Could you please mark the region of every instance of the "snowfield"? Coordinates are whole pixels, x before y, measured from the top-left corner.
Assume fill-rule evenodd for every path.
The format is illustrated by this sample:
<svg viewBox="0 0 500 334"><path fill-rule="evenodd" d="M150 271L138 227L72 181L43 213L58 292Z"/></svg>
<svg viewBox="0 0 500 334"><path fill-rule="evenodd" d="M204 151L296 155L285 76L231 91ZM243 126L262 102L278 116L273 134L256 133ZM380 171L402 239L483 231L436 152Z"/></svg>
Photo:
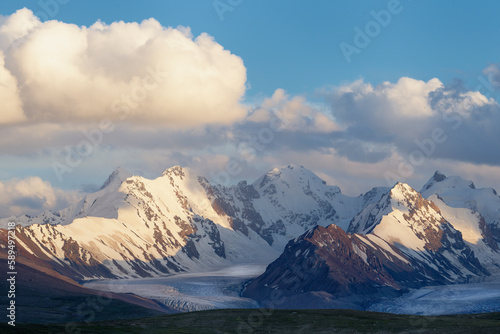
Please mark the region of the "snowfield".
<svg viewBox="0 0 500 334"><path fill-rule="evenodd" d="M157 278L124 279L114 280L99 280L83 284L87 287L97 290L124 293L131 293L154 300L168 307L181 312L185 312L226 308L257 308L258 304L251 299L240 297L240 292L245 282L265 272L265 266L258 264L246 264L228 267L221 270L210 272L181 274Z"/></svg>

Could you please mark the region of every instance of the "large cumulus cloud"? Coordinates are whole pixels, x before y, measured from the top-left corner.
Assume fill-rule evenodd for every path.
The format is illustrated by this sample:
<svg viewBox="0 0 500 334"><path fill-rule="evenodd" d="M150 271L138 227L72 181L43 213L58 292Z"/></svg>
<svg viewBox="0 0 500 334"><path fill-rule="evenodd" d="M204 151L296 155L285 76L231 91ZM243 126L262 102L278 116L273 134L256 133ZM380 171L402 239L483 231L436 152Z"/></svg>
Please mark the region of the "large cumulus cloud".
<svg viewBox="0 0 500 334"><path fill-rule="evenodd" d="M242 59L225 49L206 33L194 38L188 28L166 28L153 18L139 23L115 22L109 25L99 21L89 27L82 27L53 20L42 23L29 9L22 9L0 21L0 96L3 105L0 123L27 122L98 121L102 118L188 127L216 123L229 124L246 116L245 108L240 103L245 93L246 71Z"/></svg>
<svg viewBox="0 0 500 334"><path fill-rule="evenodd" d="M428 152L424 151L428 159L446 158L451 160L500 165L500 156L494 152L493 147L500 147L500 136L497 130L500 125L500 108L497 102L477 91L466 90L460 83L447 85L435 78L426 82L410 78L401 78L395 83L387 82L374 86L361 80L325 91L324 95L330 104L336 120L347 129L334 140L333 147L337 147L337 152L357 161L369 161L374 162L378 159L389 157L395 152L407 157L416 150L422 150L422 145L433 139L433 133L439 133L437 142L428 145Z"/></svg>

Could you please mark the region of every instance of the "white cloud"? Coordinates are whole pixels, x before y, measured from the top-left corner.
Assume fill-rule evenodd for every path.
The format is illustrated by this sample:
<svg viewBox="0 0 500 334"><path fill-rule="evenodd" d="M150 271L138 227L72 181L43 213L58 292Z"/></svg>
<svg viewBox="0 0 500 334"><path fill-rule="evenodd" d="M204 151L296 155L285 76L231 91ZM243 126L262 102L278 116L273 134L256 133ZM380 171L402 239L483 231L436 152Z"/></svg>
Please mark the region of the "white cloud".
<svg viewBox="0 0 500 334"><path fill-rule="evenodd" d="M50 183L38 177L29 177L22 179L14 179L6 181L0 181L0 218L4 217L15 216L26 214L37 214L44 210L52 210L61 209L70 205L77 201L81 195L75 191L66 191L52 187Z"/></svg>
<svg viewBox="0 0 500 334"><path fill-rule="evenodd" d="M258 123L271 121L274 118L280 121L275 123L281 130L285 130L309 133L328 133L341 130L339 126L321 110L307 101L305 97L301 96L290 96L282 89L277 89L271 97L264 100L259 107L251 113L247 119L249 121Z"/></svg>
<svg viewBox="0 0 500 334"><path fill-rule="evenodd" d="M13 123L23 121L26 119L22 106L22 102L20 97L16 79L5 67L4 54L0 49L0 101L2 101L2 111L0 119L0 123Z"/></svg>
<svg viewBox="0 0 500 334"><path fill-rule="evenodd" d="M500 163L498 156L492 149L500 140L499 133L493 129L500 127L500 107L494 99L490 99L478 92L471 91L459 85L446 86L435 78L426 82L410 78L401 78L395 83L384 83L374 86L361 80L322 92L331 105L334 117L346 130L336 138L334 145L338 153L357 161L375 161L390 153L387 149L392 147L405 157L420 147L416 144L429 139L434 131L441 133L443 140L432 151L430 159L445 158L460 161L493 164Z"/></svg>
<svg viewBox="0 0 500 334"><path fill-rule="evenodd" d="M213 123L230 124L245 117L247 112L240 102L245 93L246 71L242 59L226 50L205 32L194 39L189 28L166 28L153 18L139 23L116 22L109 24L98 22L89 27L82 27L53 20L42 23L26 8L5 18L0 27L0 56L0 96L10 96L1 123L26 120L34 122L94 121L106 118L187 127Z"/></svg>
<svg viewBox="0 0 500 334"><path fill-rule="evenodd" d="M469 118L474 110L477 108L490 104L494 105L495 103L492 99L490 100L479 92L468 91L464 92L458 92L448 90L450 91L442 91L435 100L434 109L444 114L451 114L455 113L464 118Z"/></svg>
<svg viewBox="0 0 500 334"><path fill-rule="evenodd" d="M434 113L430 104L429 95L444 86L437 78L432 79L427 82L406 77L401 77L397 83L384 82L380 85L374 86L361 80L340 87L336 87L327 94L333 103L337 115L348 122L352 119L356 119L357 113L368 113L376 117L384 116L384 118L394 117L408 119L406 120L424 118L430 116Z"/></svg>

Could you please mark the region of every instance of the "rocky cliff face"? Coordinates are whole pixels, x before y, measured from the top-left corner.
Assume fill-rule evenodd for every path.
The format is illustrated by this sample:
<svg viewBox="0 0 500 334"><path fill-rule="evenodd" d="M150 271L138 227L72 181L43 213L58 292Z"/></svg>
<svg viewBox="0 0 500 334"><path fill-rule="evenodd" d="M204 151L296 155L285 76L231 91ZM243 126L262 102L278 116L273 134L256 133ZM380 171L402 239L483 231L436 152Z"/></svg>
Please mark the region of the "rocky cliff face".
<svg viewBox="0 0 500 334"><path fill-rule="evenodd" d="M268 266L264 274L254 280L246 287L245 295L260 300L269 299L274 290L279 290L286 296L290 296L303 293L324 291L332 295L345 295L351 293L375 293L379 287L386 287L397 290L403 288L398 279L408 278L413 269L409 262L399 250L378 239L376 244L364 236L347 233L335 225L331 225L325 228L320 226L316 227L299 237L289 242L281 256Z"/></svg>

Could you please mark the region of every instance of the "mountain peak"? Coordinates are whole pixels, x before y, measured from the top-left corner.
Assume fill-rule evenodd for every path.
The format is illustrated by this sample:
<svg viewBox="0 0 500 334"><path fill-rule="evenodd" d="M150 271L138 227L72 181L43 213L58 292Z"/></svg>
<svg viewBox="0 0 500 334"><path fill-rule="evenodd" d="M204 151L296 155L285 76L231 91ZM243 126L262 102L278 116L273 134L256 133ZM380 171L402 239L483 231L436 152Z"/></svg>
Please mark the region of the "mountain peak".
<svg viewBox="0 0 500 334"><path fill-rule="evenodd" d="M253 186L257 189L266 187L269 184L278 180L282 183L287 184L291 184L295 183L299 184L308 183L326 184L326 182L322 180L313 172L301 165L290 164L280 168L275 168L271 170L254 182Z"/></svg>
<svg viewBox="0 0 500 334"><path fill-rule="evenodd" d="M440 182L446 179L447 177L446 175L442 173L438 170L434 173L434 174L432 178L434 181L439 182Z"/></svg>
<svg viewBox="0 0 500 334"><path fill-rule="evenodd" d="M169 176L175 176L180 178L181 179L186 176L186 173L189 173L189 169L187 168L182 167L178 165L176 165L169 168L162 172L162 176L168 175Z"/></svg>
<svg viewBox="0 0 500 334"><path fill-rule="evenodd" d="M398 182L391 190L381 197L379 201L365 207L365 209L352 219L348 231L352 233L360 233L364 234L371 233L377 225L378 225L385 219L394 212L402 212L406 214L413 211L418 211L423 208L425 212L429 206L437 210L430 201L428 202L422 198L421 194L406 183Z"/></svg>
<svg viewBox="0 0 500 334"><path fill-rule="evenodd" d="M450 176L448 177L438 171L437 170L433 176L430 179L422 188L420 191L425 198L439 190L440 189L454 189L452 188L461 189L465 189L467 188L476 189L475 184L471 181L463 178L459 176Z"/></svg>
<svg viewBox="0 0 500 334"><path fill-rule="evenodd" d="M435 184L446 180L448 177L444 174L438 170L434 173L434 174L429 180L423 187L421 191L421 192L426 190L430 188Z"/></svg>
<svg viewBox="0 0 500 334"><path fill-rule="evenodd" d="M130 172L126 169L122 167L117 167L109 176L107 180L102 185L99 190L101 190L109 186L110 184L115 183L121 184L123 181L132 176L133 176L131 172Z"/></svg>
<svg viewBox="0 0 500 334"><path fill-rule="evenodd" d="M294 164L290 164L279 168L275 168L265 174L273 175L290 174L295 172L295 173L299 172L308 171L304 166Z"/></svg>
<svg viewBox="0 0 500 334"><path fill-rule="evenodd" d="M418 194L416 190L415 190L409 185L405 183L399 182L391 189L390 193L391 197L391 198L398 199L402 199L407 198L409 194L413 196L413 195Z"/></svg>

